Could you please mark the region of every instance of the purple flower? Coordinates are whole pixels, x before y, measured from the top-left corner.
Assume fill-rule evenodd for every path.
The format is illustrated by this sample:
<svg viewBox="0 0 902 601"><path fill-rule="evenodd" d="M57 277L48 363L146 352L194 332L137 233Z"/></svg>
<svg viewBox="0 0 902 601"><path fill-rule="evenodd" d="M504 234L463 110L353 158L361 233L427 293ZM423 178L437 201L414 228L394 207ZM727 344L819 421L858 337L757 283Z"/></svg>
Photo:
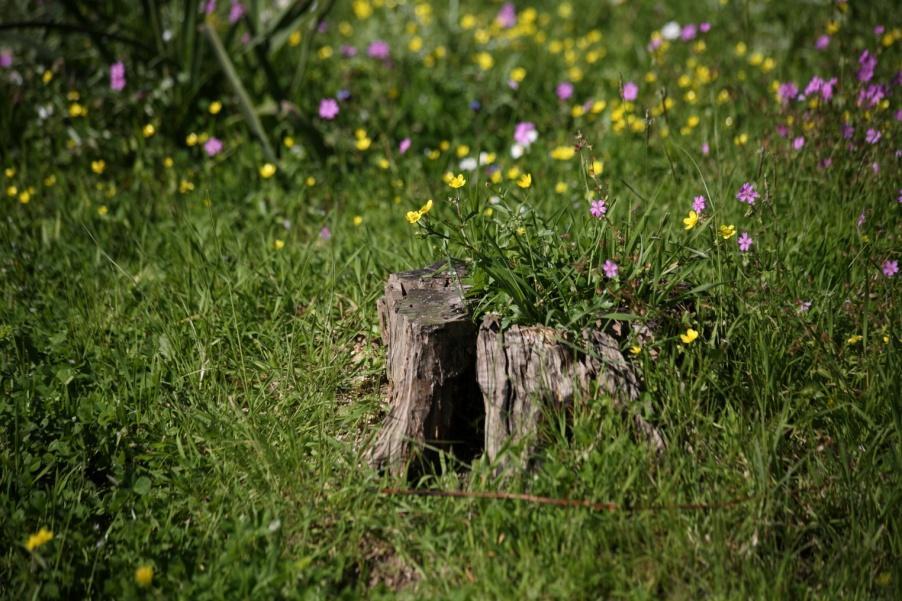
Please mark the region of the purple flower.
<svg viewBox="0 0 902 601"><path fill-rule="evenodd" d="M736 195L736 197L740 202L744 202L750 205L754 205L756 200L760 197L753 184L746 182L741 187L739 191Z"/></svg>
<svg viewBox="0 0 902 601"><path fill-rule="evenodd" d="M574 89L573 85L568 82L560 82L556 87L556 94L560 101L565 101L572 97Z"/></svg>
<svg viewBox="0 0 902 601"><path fill-rule="evenodd" d="M680 36L683 41L690 41L694 39L697 35L698 29L696 25L692 24L687 24L682 27L681 31Z"/></svg>
<svg viewBox="0 0 902 601"><path fill-rule="evenodd" d="M824 82L821 78L814 75L804 90L804 94L807 96L813 93L819 93Z"/></svg>
<svg viewBox="0 0 902 601"><path fill-rule="evenodd" d="M887 90L884 86L877 84L871 84L866 87L861 89L857 101L858 106L874 107L884 98Z"/></svg>
<svg viewBox="0 0 902 601"><path fill-rule="evenodd" d="M13 60L13 53L9 50L2 50L0 53L0 68L8 69L12 66Z"/></svg>
<svg viewBox="0 0 902 601"><path fill-rule="evenodd" d="M222 141L215 137L210 137L204 145L203 147L208 156L212 157L217 155L222 151L223 147Z"/></svg>
<svg viewBox="0 0 902 601"><path fill-rule="evenodd" d="M830 79L823 82L820 91L822 97L824 101L829 102L832 98L834 93L834 89L838 81L835 77Z"/></svg>
<svg viewBox="0 0 902 601"><path fill-rule="evenodd" d="M207 0L204 5L203 10L206 15L213 13L216 9L216 0Z"/></svg>
<svg viewBox="0 0 902 601"><path fill-rule="evenodd" d="M606 201L603 199L592 201L590 209L590 214L594 217L599 219L603 217L607 211Z"/></svg>
<svg viewBox="0 0 902 601"><path fill-rule="evenodd" d="M832 158L828 157L818 162L818 167L823 170L829 169L832 165Z"/></svg>
<svg viewBox="0 0 902 601"><path fill-rule="evenodd" d="M628 81L623 85L622 96L624 100L629 101L633 101L637 98L638 92L638 85L631 81Z"/></svg>
<svg viewBox="0 0 902 601"><path fill-rule="evenodd" d="M616 278L618 274L619 268L617 264L611 260L607 259L602 267L606 277L610 279Z"/></svg>
<svg viewBox="0 0 902 601"><path fill-rule="evenodd" d="M805 144L805 140L804 136L799 136L793 139L792 145L794 150L798 151L803 148Z"/></svg>
<svg viewBox="0 0 902 601"><path fill-rule="evenodd" d="M882 265L882 271L885 277L893 277L899 271L898 264L898 260L886 260Z"/></svg>
<svg viewBox="0 0 902 601"><path fill-rule="evenodd" d="M747 232L743 232L737 241L739 248L740 252L747 252L750 248L753 242L752 238Z"/></svg>
<svg viewBox="0 0 902 601"><path fill-rule="evenodd" d="M376 40L369 44L367 51L368 57L380 60L387 60L390 56L390 47L387 42L380 40Z"/></svg>
<svg viewBox="0 0 902 601"><path fill-rule="evenodd" d="M341 55L345 58L352 58L357 55L357 48L352 45L342 44L340 50Z"/></svg>
<svg viewBox="0 0 902 601"><path fill-rule="evenodd" d="M699 25L699 30L703 33L705 33L709 32L711 28L711 24L708 22L704 22Z"/></svg>
<svg viewBox="0 0 902 601"><path fill-rule="evenodd" d="M873 145L879 142L882 136L880 131L872 128L869 128L866 133L866 137L865 138L866 142Z"/></svg>
<svg viewBox="0 0 902 601"><path fill-rule="evenodd" d="M828 47L831 40L830 36L825 34L820 36L817 40L814 47L818 50L823 50Z"/></svg>
<svg viewBox="0 0 902 601"><path fill-rule="evenodd" d="M864 225L866 217L865 212L866 211L862 210L858 218L856 223L856 227L859 229Z"/></svg>
<svg viewBox="0 0 902 601"><path fill-rule="evenodd" d="M859 60L860 68L857 75L860 82L869 82L873 77L875 69L877 65L877 58L871 54L866 50L860 55Z"/></svg>
<svg viewBox="0 0 902 601"><path fill-rule="evenodd" d="M885 31L885 27L882 25L878 25L874 27L873 32L875 36L882 36Z"/></svg>
<svg viewBox="0 0 902 601"><path fill-rule="evenodd" d="M795 83L791 81L780 84L778 88L778 96L782 104L786 104L797 97L799 90Z"/></svg>
<svg viewBox="0 0 902 601"><path fill-rule="evenodd" d="M341 89L337 92L336 97L339 102L343 102L347 100L351 97L351 92L346 89Z"/></svg>
<svg viewBox="0 0 902 601"><path fill-rule="evenodd" d="M692 206L694 211L699 214L705 210L706 206L706 200L703 195L699 195L694 197L693 204Z"/></svg>
<svg viewBox="0 0 902 601"><path fill-rule="evenodd" d="M117 61L110 66L110 87L112 90L117 92L123 90L126 84L124 64L120 61Z"/></svg>
<svg viewBox="0 0 902 601"><path fill-rule="evenodd" d="M340 109L337 101L332 98L326 98L321 100L319 107L319 115L322 119L329 120L333 120L339 113Z"/></svg>
<svg viewBox="0 0 902 601"><path fill-rule="evenodd" d="M871 165L872 172L875 174L879 174L880 170L880 163L875 161Z"/></svg>
<svg viewBox="0 0 902 601"><path fill-rule="evenodd" d="M320 234L319 234L321 239L327 241L331 238L331 233L330 229L326 226L325 226L320 230Z"/></svg>
<svg viewBox="0 0 902 601"><path fill-rule="evenodd" d="M515 5L511 2L507 2L501 8L496 17L496 21L502 28L513 28L517 23L517 15Z"/></svg>
<svg viewBox="0 0 902 601"><path fill-rule="evenodd" d="M776 131L780 137L785 138L788 136L790 129L786 124L781 123L776 126Z"/></svg>
<svg viewBox="0 0 902 601"><path fill-rule="evenodd" d="M246 12L245 8L242 3L235 0L232 0L228 19L230 24L233 24L237 22L244 16Z"/></svg>
<svg viewBox="0 0 902 601"><path fill-rule="evenodd" d="M411 138L407 137L402 139L399 145L399 153L403 155L408 151L411 145Z"/></svg>
<svg viewBox="0 0 902 601"><path fill-rule="evenodd" d="M847 123L842 125L841 129L842 133L844 139L850 139L854 136L855 128L851 125Z"/></svg>
<svg viewBox="0 0 902 601"><path fill-rule="evenodd" d="M710 152L710 147L708 143L704 142L701 146L701 151L704 156L708 156Z"/></svg>
<svg viewBox="0 0 902 601"><path fill-rule="evenodd" d="M523 146L527 147L537 140L538 134L535 125L531 122L519 122L515 128L514 138L515 142Z"/></svg>

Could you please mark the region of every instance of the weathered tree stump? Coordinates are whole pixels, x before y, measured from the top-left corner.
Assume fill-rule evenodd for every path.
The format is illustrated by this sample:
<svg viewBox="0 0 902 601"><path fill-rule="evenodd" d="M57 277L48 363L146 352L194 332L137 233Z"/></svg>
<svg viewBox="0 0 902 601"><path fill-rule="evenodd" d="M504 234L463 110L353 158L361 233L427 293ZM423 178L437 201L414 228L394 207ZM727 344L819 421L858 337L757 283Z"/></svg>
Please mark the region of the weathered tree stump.
<svg viewBox="0 0 902 601"><path fill-rule="evenodd" d="M489 460L494 462L507 445L521 443L524 461L532 452L535 444L530 439L536 435L545 412L563 410L571 405L576 395L588 393L594 382L619 405L637 400L639 393L637 378L621 353L617 341L601 331L585 331L579 344L566 343L559 331L545 326L513 326L503 332L498 315L487 315L481 324L477 340L477 378L483 394L486 414L485 433L485 451Z"/></svg>
<svg viewBox="0 0 902 601"><path fill-rule="evenodd" d="M455 450L458 456L470 454L481 445L481 439L482 403L475 377L475 345L477 330L465 306L460 279L461 266L441 262L424 269L392 274L386 283L384 296L377 303L382 337L387 350L387 373L390 391L389 410L377 439L368 452L367 459L372 466L396 475L403 473L410 462L428 450Z"/></svg>

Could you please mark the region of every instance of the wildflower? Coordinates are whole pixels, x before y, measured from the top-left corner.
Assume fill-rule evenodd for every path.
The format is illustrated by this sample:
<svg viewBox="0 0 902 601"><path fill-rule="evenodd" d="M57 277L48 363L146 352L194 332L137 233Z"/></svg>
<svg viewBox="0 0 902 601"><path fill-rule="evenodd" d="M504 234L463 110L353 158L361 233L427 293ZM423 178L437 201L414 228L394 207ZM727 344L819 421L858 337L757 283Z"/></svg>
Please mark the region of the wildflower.
<svg viewBox="0 0 902 601"><path fill-rule="evenodd" d="M149 138L155 135L156 131L155 126L149 123L142 128L142 133L145 138Z"/></svg>
<svg viewBox="0 0 902 601"><path fill-rule="evenodd" d="M221 152L223 148L223 144L219 139L215 137L211 137L206 142L203 147L208 156L211 157L215 156Z"/></svg>
<svg viewBox="0 0 902 601"><path fill-rule="evenodd" d="M719 232L723 239L726 240L734 236L736 231L734 225L720 225Z"/></svg>
<svg viewBox="0 0 902 601"><path fill-rule="evenodd" d="M629 347L629 351L632 355L636 356L642 353L642 347L638 345L633 345Z"/></svg>
<svg viewBox="0 0 902 601"><path fill-rule="evenodd" d="M338 115L340 111L338 103L334 98L325 98L320 101L319 108L319 117L326 120L333 120Z"/></svg>
<svg viewBox="0 0 902 601"><path fill-rule="evenodd" d="M847 339L847 345L851 346L856 344L860 342L863 338L863 336L861 335L854 335Z"/></svg>
<svg viewBox="0 0 902 601"><path fill-rule="evenodd" d="M305 185L309 187L313 187L316 185L317 181L315 177L313 176L308 176L305 180Z"/></svg>
<svg viewBox="0 0 902 601"><path fill-rule="evenodd" d="M805 140L804 136L799 136L793 139L792 145L794 150L798 151L803 148L805 144Z"/></svg>
<svg viewBox="0 0 902 601"><path fill-rule="evenodd" d="M28 204L30 201L32 192L29 188L20 192L18 197L20 204Z"/></svg>
<svg viewBox="0 0 902 601"><path fill-rule="evenodd" d="M706 200L703 195L699 195L694 197L693 204L693 210L698 213L700 213L704 211L706 207Z"/></svg>
<svg viewBox="0 0 902 601"><path fill-rule="evenodd" d="M230 24L234 24L243 18L246 12L245 8L242 3L232 0L230 8L228 20Z"/></svg>
<svg viewBox="0 0 902 601"><path fill-rule="evenodd" d="M859 63L860 67L857 76L858 80L863 83L870 81L873 77L875 69L877 65L877 61L876 57L869 53L866 49L859 57Z"/></svg>
<svg viewBox="0 0 902 601"><path fill-rule="evenodd" d="M594 217L599 219L603 217L606 213L608 208L604 199L599 199L592 202L590 208L590 214Z"/></svg>
<svg viewBox="0 0 902 601"><path fill-rule="evenodd" d="M739 248L740 252L747 252L750 248L753 242L752 238L751 238L747 232L743 232L737 241Z"/></svg>
<svg viewBox="0 0 902 601"><path fill-rule="evenodd" d="M13 62L13 55L11 51L7 50L2 50L0 53L0 68L7 69L11 67Z"/></svg>
<svg viewBox="0 0 902 601"><path fill-rule="evenodd" d="M320 231L319 235L322 240L327 241L331 238L331 233L330 229L326 226L324 226Z"/></svg>
<svg viewBox="0 0 902 601"><path fill-rule="evenodd" d="M552 159L559 160L569 160L575 156L575 149L571 146L558 146L551 151L550 155Z"/></svg>
<svg viewBox="0 0 902 601"><path fill-rule="evenodd" d="M100 205L102 206L98 207L97 212L100 217L104 217L108 214L109 210L107 206L105 205Z"/></svg>
<svg viewBox="0 0 902 601"><path fill-rule="evenodd" d="M623 86L622 92L622 96L624 100L630 102L634 101L637 97L638 93L638 88L637 84L631 81L627 81Z"/></svg>
<svg viewBox="0 0 902 601"><path fill-rule="evenodd" d="M682 30L679 24L671 20L662 27L660 32L662 37L666 40L671 41L675 40L679 37Z"/></svg>
<svg viewBox="0 0 902 601"><path fill-rule="evenodd" d="M574 88L572 84L568 82L560 82L556 87L555 91L557 96L560 101L565 101L571 98L573 94Z"/></svg>
<svg viewBox="0 0 902 601"><path fill-rule="evenodd" d="M607 278L612 279L616 278L618 274L619 270L619 266L614 262L609 259L607 259L604 263L602 268Z"/></svg>
<svg viewBox="0 0 902 601"><path fill-rule="evenodd" d="M683 219L684 227L685 230L690 230L695 227L698 222L699 217L697 212L694 210L690 210L687 217Z"/></svg>
<svg viewBox="0 0 902 601"><path fill-rule="evenodd" d="M123 61L117 61L110 66L110 88L114 91L118 92L125 88L126 83L125 72L125 67Z"/></svg>
<svg viewBox="0 0 902 601"><path fill-rule="evenodd" d="M87 110L83 106L76 102L74 102L69 106L68 113L71 118L83 117L87 115Z"/></svg>
<svg viewBox="0 0 902 601"><path fill-rule="evenodd" d="M819 36L815 44L815 48L818 50L825 50L829 45L831 39L829 35L824 34L824 35Z"/></svg>
<svg viewBox="0 0 902 601"><path fill-rule="evenodd" d="M533 122L520 122L515 126L514 141L522 146L527 147L537 140L538 136L538 133Z"/></svg>
<svg viewBox="0 0 902 601"><path fill-rule="evenodd" d="M289 149L294 147L295 145L295 141L293 137L289 136L285 136L283 139L283 145L287 148Z"/></svg>
<svg viewBox="0 0 902 601"><path fill-rule="evenodd" d="M380 60L386 60L390 58L390 47L387 42L380 40L376 40L369 44L367 51L368 57Z"/></svg>
<svg viewBox="0 0 902 601"><path fill-rule="evenodd" d="M92 172L99 175L103 173L106 165L104 160L100 159L101 160L96 160L91 162L91 168Z"/></svg>
<svg viewBox="0 0 902 601"><path fill-rule="evenodd" d="M450 187L454 189L458 189L464 186L466 181L462 173L455 176L450 177L447 182Z"/></svg>
<svg viewBox="0 0 902 601"><path fill-rule="evenodd" d="M865 138L866 142L873 145L879 142L882 136L880 131L872 128L869 128L866 133L866 137Z"/></svg>
<svg viewBox="0 0 902 601"><path fill-rule="evenodd" d="M362 128L358 128L355 132L355 146L358 150L363 151L367 150L370 146L372 141L367 135L366 131Z"/></svg>
<svg viewBox="0 0 902 601"><path fill-rule="evenodd" d="M14 177L16 173L16 169L13 167L9 167L4 170L4 173L5 177L9 179Z"/></svg>
<svg viewBox="0 0 902 601"><path fill-rule="evenodd" d="M590 175L595 176L599 176L603 173L604 169L604 165L602 161L598 160L593 160L590 169Z"/></svg>
<svg viewBox="0 0 902 601"><path fill-rule="evenodd" d="M199 140L198 134L191 132L186 137L186 145L191 147L197 144Z"/></svg>
<svg viewBox="0 0 902 601"><path fill-rule="evenodd" d="M352 220L353 225L356 226L360 226L363 222L363 217L359 215L355 215Z"/></svg>
<svg viewBox="0 0 902 601"><path fill-rule="evenodd" d="M710 147L708 143L704 142L701 147L701 151L703 156L707 156L710 152Z"/></svg>
<svg viewBox="0 0 902 601"><path fill-rule="evenodd" d="M680 334L680 338L683 344L690 344L697 339L699 335L698 331L691 328L688 328L684 334Z"/></svg>
<svg viewBox="0 0 902 601"><path fill-rule="evenodd" d="M302 36L301 31L295 30L289 35L288 42L291 47L297 47L301 42Z"/></svg>
<svg viewBox="0 0 902 601"><path fill-rule="evenodd" d="M521 176L516 182L518 187L525 189L529 188L532 184L532 177L530 173L526 173Z"/></svg>
<svg viewBox="0 0 902 601"><path fill-rule="evenodd" d="M215 115L219 114L222 108L222 103L218 100L211 103L208 108L210 114Z"/></svg>
<svg viewBox="0 0 902 601"><path fill-rule="evenodd" d="M152 582L154 575L154 570L152 566L148 565L141 565L135 570L134 577L137 584L142 587L148 587Z"/></svg>
<svg viewBox="0 0 902 601"><path fill-rule="evenodd" d="M756 200L760 195L756 190L754 185L746 181L741 187L735 197L741 202L744 202L750 205L754 205Z"/></svg>
<svg viewBox="0 0 902 601"><path fill-rule="evenodd" d="M555 185L554 189L556 193L561 194L562 194L566 192L568 188L566 183L562 181L558 181Z"/></svg>
<svg viewBox="0 0 902 601"><path fill-rule="evenodd" d="M38 532L29 536L25 544L26 549L29 551L33 551L37 548L45 544L54 538L53 532L44 527L41 527Z"/></svg>
<svg viewBox="0 0 902 601"><path fill-rule="evenodd" d="M285 241L281 239L276 239L273 244L273 248L278 251L283 249L285 245Z"/></svg>
<svg viewBox="0 0 902 601"><path fill-rule="evenodd" d="M271 163L264 163L259 169L259 174L261 178L265 179L269 179L275 174L277 170L276 166Z"/></svg>
<svg viewBox="0 0 902 601"><path fill-rule="evenodd" d="M12 197L16 197L18 194L18 189L15 185L11 185L7 187L6 192L7 196Z"/></svg>
<svg viewBox="0 0 902 601"><path fill-rule="evenodd" d="M45 187L52 187L56 185L57 181L56 175L53 174L46 176L43 182Z"/></svg>
<svg viewBox="0 0 902 601"><path fill-rule="evenodd" d="M194 190L194 185L191 181L186 179L182 179L179 184L179 192L182 194L186 194Z"/></svg>
<svg viewBox="0 0 902 601"><path fill-rule="evenodd" d="M411 140L409 137L401 140L399 147L399 153L403 155L407 152L411 145Z"/></svg>
<svg viewBox="0 0 902 601"><path fill-rule="evenodd" d="M882 265L882 271L885 277L893 277L899 271L898 262L897 260L886 260Z"/></svg>
<svg viewBox="0 0 902 601"><path fill-rule="evenodd" d="M507 29L514 27L517 23L517 15L515 5L511 2L507 2L501 8L495 18L496 23L501 27Z"/></svg>

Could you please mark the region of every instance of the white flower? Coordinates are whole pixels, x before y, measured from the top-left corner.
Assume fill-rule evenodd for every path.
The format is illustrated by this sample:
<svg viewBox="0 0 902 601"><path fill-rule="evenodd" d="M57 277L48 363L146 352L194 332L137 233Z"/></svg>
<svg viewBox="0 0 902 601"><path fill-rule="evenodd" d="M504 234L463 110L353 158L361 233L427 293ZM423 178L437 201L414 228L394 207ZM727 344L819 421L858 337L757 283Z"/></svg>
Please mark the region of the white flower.
<svg viewBox="0 0 902 601"><path fill-rule="evenodd" d="M670 21L664 25L661 29L661 34L664 39L669 40L674 40L680 37L681 31L681 27L678 23L674 21Z"/></svg>
<svg viewBox="0 0 902 601"><path fill-rule="evenodd" d="M474 171L477 167L477 160L472 157L467 157L460 162L460 169L464 171Z"/></svg>
<svg viewBox="0 0 902 601"><path fill-rule="evenodd" d="M519 159L523 154L525 150L524 147L519 144L513 144L510 151L511 156L515 159Z"/></svg>

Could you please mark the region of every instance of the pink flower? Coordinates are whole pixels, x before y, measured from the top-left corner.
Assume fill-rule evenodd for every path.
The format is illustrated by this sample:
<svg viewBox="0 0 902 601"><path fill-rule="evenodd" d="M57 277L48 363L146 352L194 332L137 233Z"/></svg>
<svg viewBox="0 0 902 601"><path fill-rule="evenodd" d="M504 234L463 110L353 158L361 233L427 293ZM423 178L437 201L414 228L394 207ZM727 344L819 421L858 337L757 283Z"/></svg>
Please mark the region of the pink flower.
<svg viewBox="0 0 902 601"><path fill-rule="evenodd" d="M124 64L120 61L117 61L110 66L110 87L112 90L117 92L123 90L126 84Z"/></svg>
<svg viewBox="0 0 902 601"><path fill-rule="evenodd" d="M747 252L750 248L753 242L752 238L747 232L743 232L737 241L739 248L740 252Z"/></svg>
<svg viewBox="0 0 902 601"><path fill-rule="evenodd" d="M750 205L754 205L756 200L760 197L753 184L746 182L741 187L739 191L736 195L736 197L740 202L744 202Z"/></svg>
<svg viewBox="0 0 902 601"><path fill-rule="evenodd" d="M711 24L708 22L704 22L699 25L699 28L702 33L706 33L709 32L711 28Z"/></svg>
<svg viewBox="0 0 902 601"><path fill-rule="evenodd" d="M515 142L523 146L529 146L537 139L538 135L535 125L531 122L518 122L515 128L514 138Z"/></svg>
<svg viewBox="0 0 902 601"><path fill-rule="evenodd" d="M245 7L239 2L232 0L228 19L230 24L233 24L237 22L245 15L246 11Z"/></svg>
<svg viewBox="0 0 902 601"><path fill-rule="evenodd" d="M866 137L865 138L866 142L873 145L879 142L882 136L881 131L871 128L869 128L866 133Z"/></svg>
<svg viewBox="0 0 902 601"><path fill-rule="evenodd" d="M572 97L574 89L573 85L568 82L561 82L556 87L556 94L560 101L565 101Z"/></svg>
<svg viewBox="0 0 902 601"><path fill-rule="evenodd" d="M380 40L376 40L369 44L367 51L368 57L380 60L387 60L390 56L390 47L387 42Z"/></svg>
<svg viewBox="0 0 902 601"><path fill-rule="evenodd" d="M340 52L343 57L348 58L352 58L357 55L357 49L353 45L343 44L340 48Z"/></svg>
<svg viewBox="0 0 902 601"><path fill-rule="evenodd" d="M507 2L502 7L498 13L495 20L502 28L513 28L517 23L517 15L515 5L511 2Z"/></svg>
<svg viewBox="0 0 902 601"><path fill-rule="evenodd" d="M399 153L403 155L407 152L411 145L411 140L409 137L402 139L399 145Z"/></svg>
<svg viewBox="0 0 902 601"><path fill-rule="evenodd" d="M882 271L885 277L893 277L899 271L898 264L898 260L886 260L882 265Z"/></svg>
<svg viewBox="0 0 902 601"><path fill-rule="evenodd" d="M701 146L701 151L704 156L708 156L710 152L710 147L708 143L704 142Z"/></svg>
<svg viewBox="0 0 902 601"><path fill-rule="evenodd" d="M817 40L814 47L818 50L823 50L828 47L831 40L830 36L825 34L820 36Z"/></svg>
<svg viewBox="0 0 902 601"><path fill-rule="evenodd" d="M590 209L590 214L594 217L600 219L606 214L607 210L606 201L603 199L592 201Z"/></svg>
<svg viewBox="0 0 902 601"><path fill-rule="evenodd" d="M703 195L699 195L694 198L692 207L695 212L699 214L705 210L706 206L706 200Z"/></svg>
<svg viewBox="0 0 902 601"><path fill-rule="evenodd" d="M8 69L12 66L13 60L13 53L9 50L0 51L0 68Z"/></svg>
<svg viewBox="0 0 902 601"><path fill-rule="evenodd" d="M805 139L803 136L799 136L793 139L792 145L794 150L799 151L804 147L805 143Z"/></svg>
<svg viewBox="0 0 902 601"><path fill-rule="evenodd" d="M322 119L329 120L333 120L339 113L339 106L337 101L332 98L326 98L321 100L319 107L319 115Z"/></svg>
<svg viewBox="0 0 902 601"><path fill-rule="evenodd" d="M696 25L692 24L687 24L682 27L681 31L680 36L683 41L691 41L696 37L698 29Z"/></svg>
<svg viewBox="0 0 902 601"><path fill-rule="evenodd" d="M637 98L638 92L638 85L631 81L628 81L623 85L622 96L624 100L629 101L633 101Z"/></svg>
<svg viewBox="0 0 902 601"><path fill-rule="evenodd" d="M213 13L216 9L216 0L207 0L204 5L203 10L206 15Z"/></svg>
<svg viewBox="0 0 902 601"><path fill-rule="evenodd" d="M860 55L859 60L860 68L857 74L859 81L864 82L870 81L873 77L875 69L877 65L877 59L866 50Z"/></svg>
<svg viewBox="0 0 902 601"><path fill-rule="evenodd" d="M331 238L331 233L330 229L326 226L325 226L320 230L320 234L319 234L321 239L327 241Z"/></svg>
<svg viewBox="0 0 902 601"><path fill-rule="evenodd" d="M210 137L204 145L203 147L208 156L212 157L217 155L222 151L223 147L222 141L215 137Z"/></svg>
<svg viewBox="0 0 902 601"><path fill-rule="evenodd" d="M602 267L606 277L610 279L616 278L618 274L619 268L617 264L611 260L607 259Z"/></svg>
<svg viewBox="0 0 902 601"><path fill-rule="evenodd" d="M778 96L782 104L786 104L797 97L799 91L798 88L794 82L790 81L781 84L778 88Z"/></svg>
<svg viewBox="0 0 902 601"><path fill-rule="evenodd" d="M853 137L855 129L852 125L848 124L842 124L841 131L844 139L850 139Z"/></svg>

